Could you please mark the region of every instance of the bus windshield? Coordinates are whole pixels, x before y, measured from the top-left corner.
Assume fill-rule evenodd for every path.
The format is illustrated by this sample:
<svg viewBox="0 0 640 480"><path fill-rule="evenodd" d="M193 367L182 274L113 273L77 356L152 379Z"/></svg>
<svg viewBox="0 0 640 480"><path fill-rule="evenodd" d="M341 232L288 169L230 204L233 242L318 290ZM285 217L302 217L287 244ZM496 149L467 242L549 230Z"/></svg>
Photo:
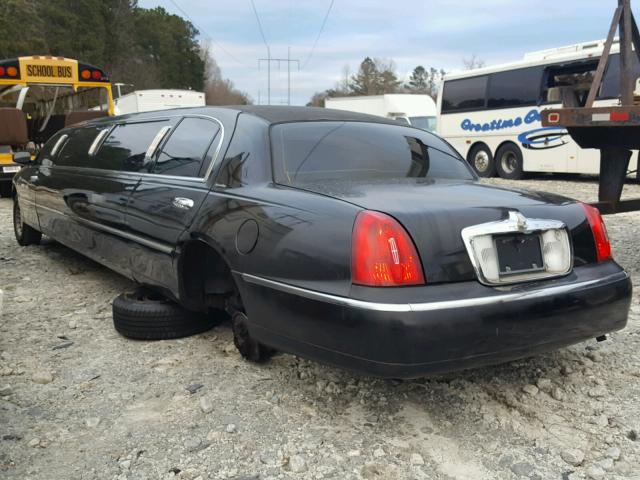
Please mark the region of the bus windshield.
<svg viewBox="0 0 640 480"><path fill-rule="evenodd" d="M27 142L36 148L46 142L51 136L64 127L82 120L114 114L114 109L110 83L108 78L101 69L68 58L32 56L0 60L0 107L21 111L26 122ZM26 145L11 145L11 147L23 147Z"/></svg>
<svg viewBox="0 0 640 480"><path fill-rule="evenodd" d="M436 116L414 116L408 118L412 126L434 133L435 133L436 129Z"/></svg>

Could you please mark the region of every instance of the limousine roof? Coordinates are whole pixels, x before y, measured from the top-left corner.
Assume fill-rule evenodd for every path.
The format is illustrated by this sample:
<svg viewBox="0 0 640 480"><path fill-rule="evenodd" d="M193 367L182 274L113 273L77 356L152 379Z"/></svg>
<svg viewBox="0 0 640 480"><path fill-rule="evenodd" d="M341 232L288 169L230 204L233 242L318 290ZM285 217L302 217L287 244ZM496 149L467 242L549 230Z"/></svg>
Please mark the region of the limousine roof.
<svg viewBox="0 0 640 480"><path fill-rule="evenodd" d="M169 115L184 115L191 114L216 116L216 113L226 116L230 113L246 113L260 118L269 124L289 122L320 121L353 121L399 125L397 120L377 116L346 111L315 107L287 106L248 105L244 106L218 106L183 108L128 114L116 118L129 120L161 117ZM90 123L106 123L113 118L94 121Z"/></svg>

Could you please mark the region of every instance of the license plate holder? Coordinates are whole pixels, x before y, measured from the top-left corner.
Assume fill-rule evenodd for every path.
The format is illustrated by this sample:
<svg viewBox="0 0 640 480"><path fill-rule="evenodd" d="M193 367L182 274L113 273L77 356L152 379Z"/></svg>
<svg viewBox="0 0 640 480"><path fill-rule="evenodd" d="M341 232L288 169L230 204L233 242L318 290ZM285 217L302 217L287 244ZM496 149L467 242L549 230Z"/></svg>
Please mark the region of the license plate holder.
<svg viewBox="0 0 640 480"><path fill-rule="evenodd" d="M499 270L500 276L518 275L543 271L545 270L544 262L542 252L540 234L528 234L518 233L516 234L494 235L494 242L498 259Z"/></svg>

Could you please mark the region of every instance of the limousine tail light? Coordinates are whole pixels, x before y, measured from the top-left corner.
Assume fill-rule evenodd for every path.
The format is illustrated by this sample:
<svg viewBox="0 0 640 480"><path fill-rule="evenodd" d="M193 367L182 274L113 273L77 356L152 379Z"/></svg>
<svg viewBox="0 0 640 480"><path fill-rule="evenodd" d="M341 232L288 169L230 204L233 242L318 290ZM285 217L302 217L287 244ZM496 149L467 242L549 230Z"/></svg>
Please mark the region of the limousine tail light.
<svg viewBox="0 0 640 480"><path fill-rule="evenodd" d="M582 203L582 205L591 228L594 239L596 250L597 261L601 262L612 258L612 254L610 241L608 237L607 230L603 219L598 209L590 205Z"/></svg>
<svg viewBox="0 0 640 480"><path fill-rule="evenodd" d="M354 284L380 287L422 285L425 281L420 260L412 240L405 229L393 218L383 213L371 211L365 211L358 214L355 223L352 235L352 280Z"/></svg>

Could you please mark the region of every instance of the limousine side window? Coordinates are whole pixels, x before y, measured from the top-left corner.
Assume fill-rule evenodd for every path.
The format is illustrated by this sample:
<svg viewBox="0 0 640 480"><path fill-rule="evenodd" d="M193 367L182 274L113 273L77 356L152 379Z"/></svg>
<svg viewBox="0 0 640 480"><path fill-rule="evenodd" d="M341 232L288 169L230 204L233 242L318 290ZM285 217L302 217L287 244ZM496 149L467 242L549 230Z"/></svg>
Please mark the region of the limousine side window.
<svg viewBox="0 0 640 480"><path fill-rule="evenodd" d="M148 172L153 163L147 155L147 150L159 131L167 123L160 121L117 125L105 140L95 156L92 167L95 168L119 171L142 172Z"/></svg>
<svg viewBox="0 0 640 480"><path fill-rule="evenodd" d="M68 139L54 160L54 164L58 166L75 166L84 167L91 166L92 160L89 154L89 149L99 132L105 128L104 126L93 126L87 127L79 128L70 133Z"/></svg>
<svg viewBox="0 0 640 480"><path fill-rule="evenodd" d="M201 118L187 117L180 122L161 149L152 170L154 174L190 177L197 177L204 174L204 170L212 160L212 156L215 152L215 148L209 148L212 142L216 142L221 128L216 122Z"/></svg>

